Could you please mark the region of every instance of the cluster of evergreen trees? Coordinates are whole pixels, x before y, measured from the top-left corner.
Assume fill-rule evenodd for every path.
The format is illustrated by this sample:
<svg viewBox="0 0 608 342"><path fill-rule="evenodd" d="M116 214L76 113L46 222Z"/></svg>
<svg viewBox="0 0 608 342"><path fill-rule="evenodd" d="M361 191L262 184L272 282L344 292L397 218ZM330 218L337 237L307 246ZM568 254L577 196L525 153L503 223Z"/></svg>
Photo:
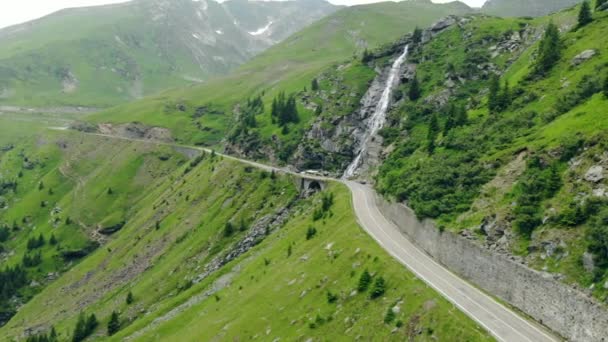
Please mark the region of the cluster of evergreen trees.
<svg viewBox="0 0 608 342"><path fill-rule="evenodd" d="M96 314L92 314L87 317L81 312L75 327L72 339L72 342L79 342L84 340L92 334L95 330L99 324L99 323L95 315Z"/></svg>
<svg viewBox="0 0 608 342"><path fill-rule="evenodd" d="M453 103L450 104L444 109L446 118L444 127L443 128L444 137L453 129L467 124L468 118L467 111L464 106L458 106ZM427 136L427 151L432 154L436 147L435 142L439 134L442 131L437 114L433 113L430 118Z"/></svg>
<svg viewBox="0 0 608 342"><path fill-rule="evenodd" d="M385 294L386 288L386 283L383 277L380 276L375 278L374 280L368 270L364 270L360 277L358 282L357 291L361 293L366 292L371 287L370 298L375 299L380 297Z"/></svg>
<svg viewBox="0 0 608 342"><path fill-rule="evenodd" d="M46 242L42 234L41 233L38 237L38 238L33 237L28 240L27 245L27 249L30 250L31 250L43 247L44 246Z"/></svg>
<svg viewBox="0 0 608 342"><path fill-rule="evenodd" d="M517 201L517 205L514 210L515 218L514 224L521 234L525 236L530 237L533 231L542 224L541 207L542 201L553 197L562 186L562 181L557 163L548 167L543 165L538 157L534 157L528 163L527 169L522 181L518 184L517 191L519 194Z"/></svg>
<svg viewBox="0 0 608 342"><path fill-rule="evenodd" d="M296 99L294 94L292 94L287 97L285 93L280 92L277 97L273 99L271 113L272 122L278 124L279 126L284 127L289 123L295 123L299 122L299 115L297 107Z"/></svg>
<svg viewBox="0 0 608 342"><path fill-rule="evenodd" d="M558 27L552 22L548 24L543 37L540 43L538 54L534 71L535 75L543 76L553 68L557 64L560 59L563 45L560 39L560 35Z"/></svg>
<svg viewBox="0 0 608 342"><path fill-rule="evenodd" d="M252 99L248 99L245 107L242 113L241 120L246 127L252 128L257 126L256 115L262 114L264 111L264 104L260 95Z"/></svg>
<svg viewBox="0 0 608 342"><path fill-rule="evenodd" d="M38 253L32 254L34 255L26 254L23 256L22 263L24 267L34 267L39 265L42 261L41 252L36 252Z"/></svg>
<svg viewBox="0 0 608 342"><path fill-rule="evenodd" d="M7 267L3 270L0 270L0 306L4 306L7 301L15 295L16 295L19 289L24 286L28 284L28 279L26 271L20 266L16 266L14 267Z"/></svg>
<svg viewBox="0 0 608 342"><path fill-rule="evenodd" d="M54 327L51 327L51 329L49 333L42 333L33 335L28 337L26 341L27 342L57 342L59 341L58 336Z"/></svg>

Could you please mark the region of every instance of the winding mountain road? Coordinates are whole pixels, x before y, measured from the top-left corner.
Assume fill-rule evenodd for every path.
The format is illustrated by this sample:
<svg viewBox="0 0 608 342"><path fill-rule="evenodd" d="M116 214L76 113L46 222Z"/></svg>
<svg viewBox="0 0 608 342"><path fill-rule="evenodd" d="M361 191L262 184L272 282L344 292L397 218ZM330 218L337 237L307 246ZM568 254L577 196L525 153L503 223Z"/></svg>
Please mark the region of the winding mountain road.
<svg viewBox="0 0 608 342"><path fill-rule="evenodd" d="M217 153L227 159L244 163L265 170L289 174L302 178L343 183L351 190L353 207L359 223L364 230L373 238L391 255L414 273L417 277L425 282L489 332L499 341L510 342L549 342L562 340L554 336L543 327L521 316L459 277L438 263L416 246L391 222L381 213L376 201L376 193L371 187L352 181L297 173L289 170ZM181 145L169 143L128 138L103 134L85 133L93 135L116 139L152 143L210 152L212 150L201 147Z"/></svg>
<svg viewBox="0 0 608 342"><path fill-rule="evenodd" d="M560 341L542 327L525 319L457 276L436 262L404 236L397 227L382 214L376 204L376 193L372 188L352 181L342 181L350 188L353 195L353 207L360 224L383 248L420 278L482 326L499 341L530 342Z"/></svg>

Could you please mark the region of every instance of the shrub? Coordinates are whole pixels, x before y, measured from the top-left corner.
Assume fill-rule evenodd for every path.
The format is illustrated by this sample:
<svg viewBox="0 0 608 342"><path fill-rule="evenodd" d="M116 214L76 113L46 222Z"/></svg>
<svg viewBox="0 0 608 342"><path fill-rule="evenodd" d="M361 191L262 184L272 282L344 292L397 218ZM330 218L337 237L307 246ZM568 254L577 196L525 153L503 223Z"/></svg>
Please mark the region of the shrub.
<svg viewBox="0 0 608 342"><path fill-rule="evenodd" d="M330 291L328 291L327 294L327 302L331 304L337 302L338 298L338 296Z"/></svg>
<svg viewBox="0 0 608 342"><path fill-rule="evenodd" d="M389 307L385 315L384 319L384 323L389 324L393 322L396 316L392 308L393 307Z"/></svg>
<svg viewBox="0 0 608 342"><path fill-rule="evenodd" d="M233 235L235 230L233 225L231 222L227 222L225 225L223 233L224 237L229 237Z"/></svg>
<svg viewBox="0 0 608 342"><path fill-rule="evenodd" d="M306 240L311 240L317 233L317 231L315 227L310 226L307 230L306 233Z"/></svg>

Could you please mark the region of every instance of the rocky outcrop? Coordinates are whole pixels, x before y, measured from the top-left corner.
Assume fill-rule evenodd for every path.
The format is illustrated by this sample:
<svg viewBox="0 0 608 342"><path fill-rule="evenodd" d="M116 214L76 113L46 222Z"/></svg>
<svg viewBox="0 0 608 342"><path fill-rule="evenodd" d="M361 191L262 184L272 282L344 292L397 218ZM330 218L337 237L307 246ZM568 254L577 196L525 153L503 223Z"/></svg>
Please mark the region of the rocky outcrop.
<svg viewBox="0 0 608 342"><path fill-rule="evenodd" d="M169 129L158 127L152 127L139 123L132 123L116 125L107 123L109 124L100 124L96 127L99 134L117 136L127 139L142 140L147 140L165 142L172 142L173 140Z"/></svg>
<svg viewBox="0 0 608 342"><path fill-rule="evenodd" d="M256 222L249 230L244 238L233 247L225 255L217 257L207 264L203 273L199 274L193 281L194 283L198 283L233 260L244 254L264 240L268 234L274 230L281 228L289 218L291 204L286 207L279 209L276 213L263 217Z"/></svg>
<svg viewBox="0 0 608 342"><path fill-rule="evenodd" d="M584 177L585 180L589 182L595 183L599 183L601 181L605 178L604 173L604 168L600 165L594 165L587 171Z"/></svg>
<svg viewBox="0 0 608 342"><path fill-rule="evenodd" d="M576 56L572 59L571 63L573 66L577 66L587 61L596 55L596 50L590 49L582 52Z"/></svg>

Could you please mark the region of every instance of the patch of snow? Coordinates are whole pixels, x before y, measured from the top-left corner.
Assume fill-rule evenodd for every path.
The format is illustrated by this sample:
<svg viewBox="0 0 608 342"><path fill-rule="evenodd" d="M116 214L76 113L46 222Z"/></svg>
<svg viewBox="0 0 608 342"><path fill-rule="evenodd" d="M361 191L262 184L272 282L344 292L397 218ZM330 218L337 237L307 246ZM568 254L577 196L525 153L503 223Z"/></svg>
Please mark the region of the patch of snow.
<svg viewBox="0 0 608 342"><path fill-rule="evenodd" d="M223 31L221 30L216 30L215 32L220 35L223 35Z"/></svg>
<svg viewBox="0 0 608 342"><path fill-rule="evenodd" d="M256 36L261 35L265 33L269 30L273 23L273 21L270 21L267 25L255 31L247 32L251 35Z"/></svg>
<svg viewBox="0 0 608 342"><path fill-rule="evenodd" d="M198 34L192 33L192 35L195 39L200 40L201 40L200 36L196 35Z"/></svg>

